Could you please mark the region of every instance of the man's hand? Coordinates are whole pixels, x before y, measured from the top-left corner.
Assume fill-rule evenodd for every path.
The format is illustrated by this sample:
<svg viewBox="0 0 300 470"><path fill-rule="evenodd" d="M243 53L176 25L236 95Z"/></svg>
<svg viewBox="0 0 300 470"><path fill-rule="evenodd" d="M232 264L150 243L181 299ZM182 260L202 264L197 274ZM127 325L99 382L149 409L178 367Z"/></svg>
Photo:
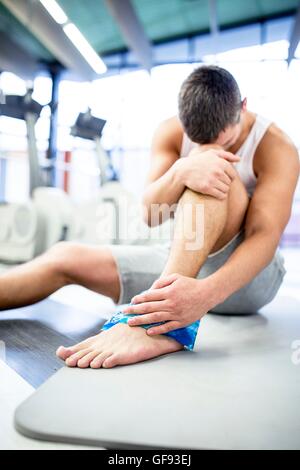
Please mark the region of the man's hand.
<svg viewBox="0 0 300 470"><path fill-rule="evenodd" d="M133 298L132 301L135 305L130 306L123 310L125 314L139 314L139 316L131 318L127 323L131 326L137 326L154 323L163 322L167 323L151 328L146 331L150 335L154 335L163 334L176 329L184 327L203 317L207 312L211 308L217 304L215 290L211 284L209 279L199 280L177 274L174 274L158 279L153 285L150 290Z"/></svg>
<svg viewBox="0 0 300 470"><path fill-rule="evenodd" d="M240 161L239 157L229 152L225 151L220 148L212 148L209 150L205 150L199 146L191 151L188 157L180 159L177 164L181 176L185 186L196 192L212 196L218 199L222 200L226 198L230 188L231 183L236 176L236 172L232 164Z"/></svg>

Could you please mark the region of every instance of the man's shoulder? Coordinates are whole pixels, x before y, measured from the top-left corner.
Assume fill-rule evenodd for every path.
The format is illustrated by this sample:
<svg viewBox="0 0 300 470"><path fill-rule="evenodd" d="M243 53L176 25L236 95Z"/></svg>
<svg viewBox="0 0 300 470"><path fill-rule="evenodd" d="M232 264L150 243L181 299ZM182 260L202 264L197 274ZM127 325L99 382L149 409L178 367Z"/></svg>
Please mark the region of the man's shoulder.
<svg viewBox="0 0 300 470"><path fill-rule="evenodd" d="M258 147L256 151L263 153L268 153L271 151L279 151L283 149L297 150L293 142L289 136L279 127L274 123L272 123L267 130Z"/></svg>
<svg viewBox="0 0 300 470"><path fill-rule="evenodd" d="M269 164L275 163L275 159L276 160L286 159L287 155L298 156L298 151L295 145L289 136L279 127L274 123L272 123L267 130L264 136L259 144L255 153L254 162L255 167L257 168L266 164L271 163Z"/></svg>
<svg viewBox="0 0 300 470"><path fill-rule="evenodd" d="M286 174L299 173L299 156L298 151L295 145L287 134L275 124L271 124L271 125L266 132L255 153L253 164L254 171L256 175L269 173L281 175Z"/></svg>
<svg viewBox="0 0 300 470"><path fill-rule="evenodd" d="M156 138L159 138L160 141L164 141L166 144L169 143L175 146L179 153L181 149L184 131L181 122L177 116L173 116L165 120L160 123L156 131Z"/></svg>

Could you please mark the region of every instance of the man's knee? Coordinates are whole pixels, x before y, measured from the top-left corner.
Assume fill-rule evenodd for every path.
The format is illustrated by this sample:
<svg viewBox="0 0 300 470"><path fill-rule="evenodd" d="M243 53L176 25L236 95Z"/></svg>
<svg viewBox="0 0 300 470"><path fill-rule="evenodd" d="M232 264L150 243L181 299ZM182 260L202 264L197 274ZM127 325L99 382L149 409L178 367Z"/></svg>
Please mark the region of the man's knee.
<svg viewBox="0 0 300 470"><path fill-rule="evenodd" d="M238 174L231 184L231 185L228 197L228 222L234 222L238 224L242 225L249 206L250 200L249 196L245 187Z"/></svg>
<svg viewBox="0 0 300 470"><path fill-rule="evenodd" d="M93 283L94 278L98 283L102 276L114 281L115 277L118 277L115 259L113 257L110 250L106 246L94 247L80 243L63 241L56 244L44 255L47 259L47 261L53 268L57 274L63 276L65 284L69 284L81 282L83 278L88 279Z"/></svg>
<svg viewBox="0 0 300 470"><path fill-rule="evenodd" d="M249 203L249 196L247 192L246 188L240 177L238 173L237 172L235 179L232 181L229 192L229 196L231 199L242 200L246 207Z"/></svg>
<svg viewBox="0 0 300 470"><path fill-rule="evenodd" d="M57 275L64 277L65 283L72 283L72 271L74 264L78 258L78 252L80 248L78 244L71 242L65 241L61 241L52 246L45 254L44 256L48 263L50 268L54 270Z"/></svg>
<svg viewBox="0 0 300 470"><path fill-rule="evenodd" d="M244 185L238 174L231 184L227 200L226 219L222 232L216 243L213 247L211 253L217 251L222 248L240 232L244 225L245 220L250 200L248 194Z"/></svg>

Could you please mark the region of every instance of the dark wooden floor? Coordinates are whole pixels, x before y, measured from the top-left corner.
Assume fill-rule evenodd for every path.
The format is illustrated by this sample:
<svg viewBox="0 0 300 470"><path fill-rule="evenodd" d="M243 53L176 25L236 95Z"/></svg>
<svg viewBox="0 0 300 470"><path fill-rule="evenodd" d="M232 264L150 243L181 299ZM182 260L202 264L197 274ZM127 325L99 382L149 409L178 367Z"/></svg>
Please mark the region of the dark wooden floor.
<svg viewBox="0 0 300 470"><path fill-rule="evenodd" d="M5 343L6 363L34 387L38 387L59 369L63 366L63 362L56 358L55 353L58 346L63 345L68 346L85 339L90 336L98 333L105 320L93 314L70 307L48 299L33 306L7 311L0 311L0 340Z"/></svg>

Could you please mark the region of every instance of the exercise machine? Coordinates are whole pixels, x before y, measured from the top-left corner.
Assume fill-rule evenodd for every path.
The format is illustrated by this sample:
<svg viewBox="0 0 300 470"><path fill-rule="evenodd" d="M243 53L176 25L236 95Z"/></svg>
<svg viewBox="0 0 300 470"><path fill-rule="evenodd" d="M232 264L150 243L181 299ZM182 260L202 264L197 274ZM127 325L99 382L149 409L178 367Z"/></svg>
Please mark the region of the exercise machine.
<svg viewBox="0 0 300 470"><path fill-rule="evenodd" d="M79 114L74 125L71 128L71 136L76 137L86 140L95 141L95 149L96 163L100 171L100 186L104 185L108 181L107 170L108 167L113 168L109 160L107 152L103 148L101 142L102 133L106 123L106 120L93 116L89 107L87 112Z"/></svg>
<svg viewBox="0 0 300 470"><path fill-rule="evenodd" d="M126 208L136 202L131 194L123 188L119 181L108 153L103 147L101 142L102 134L106 121L100 118L93 116L89 108L86 113L80 113L71 129L71 135L76 138L93 141L96 166L99 173L99 190L97 196L92 200L82 204L77 208L83 229L81 235L81 241L99 244L119 244L123 241L122 228L126 222L127 213Z"/></svg>
<svg viewBox="0 0 300 470"><path fill-rule="evenodd" d="M96 165L99 173L99 190L97 195L94 199L82 204L77 207L77 212L83 228L81 235L81 241L98 244L149 244L156 243L161 239L168 240L172 229L172 221L167 221L163 225L151 229L143 222L142 211L142 206L139 200L122 186L115 171L109 154L102 146L102 134L106 121L92 115L89 108L86 113L79 114L74 125L71 129L71 135L75 138L93 141Z"/></svg>
<svg viewBox="0 0 300 470"><path fill-rule="evenodd" d="M32 89L23 96L15 95L7 95L4 103L0 103L0 115L25 121L27 132L27 138L30 187L30 200L21 204L14 204L3 201L0 205L0 217L1 221L0 234L0 261L8 264L28 261L46 250L55 243L59 241L74 238L78 229L74 215L74 208L68 196L60 189L46 187L45 176L42 171L36 142L35 125L44 107L32 99Z"/></svg>

